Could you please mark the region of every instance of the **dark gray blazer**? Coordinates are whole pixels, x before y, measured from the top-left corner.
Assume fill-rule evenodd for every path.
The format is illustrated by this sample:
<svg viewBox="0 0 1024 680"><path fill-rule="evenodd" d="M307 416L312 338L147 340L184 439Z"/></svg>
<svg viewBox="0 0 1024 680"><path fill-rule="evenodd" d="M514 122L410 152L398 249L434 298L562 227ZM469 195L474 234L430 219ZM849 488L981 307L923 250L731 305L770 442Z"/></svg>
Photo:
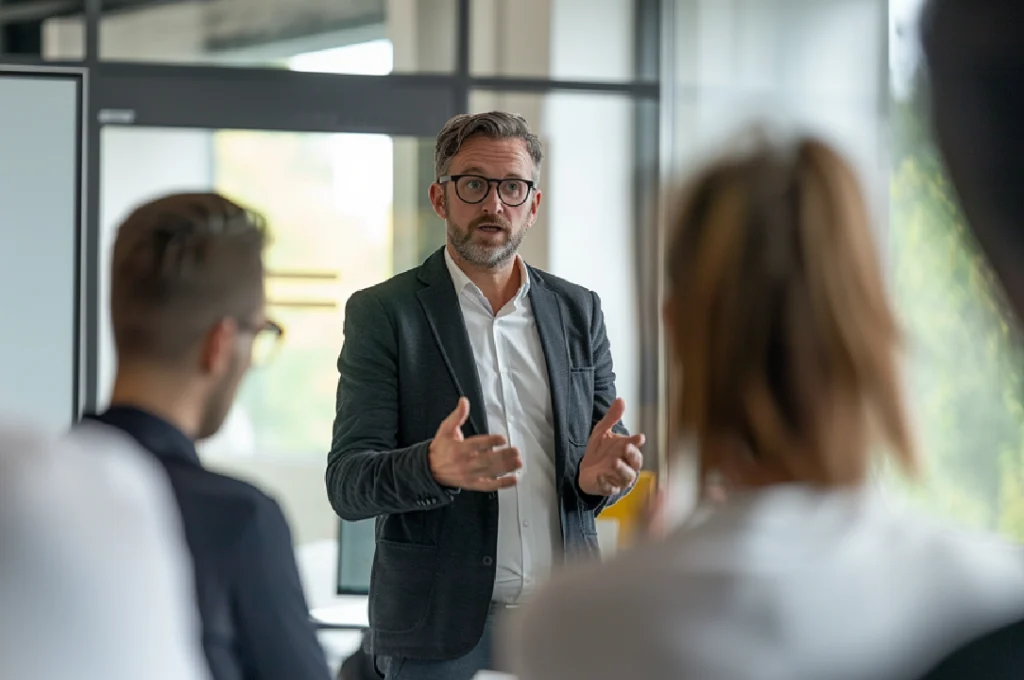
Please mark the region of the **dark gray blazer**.
<svg viewBox="0 0 1024 680"><path fill-rule="evenodd" d="M497 494L443 489L432 477L428 463L428 446L442 420L454 409L460 396L469 398L471 409L464 435L487 434L485 411L471 347L456 292L440 249L421 266L351 296L346 308L344 344L340 355L336 418L326 474L328 497L337 514L348 521L376 517L376 545L369 596L369 644L374 654L430 659L455 658L469 652L481 638L494 583L498 519ZM591 291L530 267L530 298L549 372L555 431L555 456L560 515L566 555L572 559L598 556L595 516L605 505L618 499L586 496L577 487L578 466L594 425L603 417L616 395L612 360L598 296Z"/></svg>

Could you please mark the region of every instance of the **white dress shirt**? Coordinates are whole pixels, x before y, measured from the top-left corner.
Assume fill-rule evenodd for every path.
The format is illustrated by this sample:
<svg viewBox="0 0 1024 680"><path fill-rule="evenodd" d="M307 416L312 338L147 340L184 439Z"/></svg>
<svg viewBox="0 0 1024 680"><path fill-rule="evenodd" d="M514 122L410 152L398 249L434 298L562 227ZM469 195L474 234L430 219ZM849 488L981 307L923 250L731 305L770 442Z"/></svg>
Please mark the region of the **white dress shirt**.
<svg viewBox="0 0 1024 680"><path fill-rule="evenodd" d="M547 578L563 546L555 478L554 433L552 406L546 363L529 297L529 273L521 258L515 259L523 281L516 295L495 314L482 292L455 263L446 247L445 259L455 287L473 351L484 404L470 404L471 409L485 409L489 434L501 434L520 451L523 462L517 485L498 492L499 518L494 601L515 604Z"/></svg>
<svg viewBox="0 0 1024 680"><path fill-rule="evenodd" d="M795 485L765 490L734 500L670 534L666 540L624 553L607 564L561 572L512 623L503 653L520 680L625 680L629 678L727 680L913 680L960 643L984 631L1024 615L1024 551L994 538L952 532L894 511L873 491L822 492Z"/></svg>
<svg viewBox="0 0 1024 680"><path fill-rule="evenodd" d="M127 438L82 426L66 437L55 438L21 426L0 425L0 657L0 680L140 680L200 680L210 677L201 646L200 623L195 605L191 563L183 539L178 512L164 475Z"/></svg>

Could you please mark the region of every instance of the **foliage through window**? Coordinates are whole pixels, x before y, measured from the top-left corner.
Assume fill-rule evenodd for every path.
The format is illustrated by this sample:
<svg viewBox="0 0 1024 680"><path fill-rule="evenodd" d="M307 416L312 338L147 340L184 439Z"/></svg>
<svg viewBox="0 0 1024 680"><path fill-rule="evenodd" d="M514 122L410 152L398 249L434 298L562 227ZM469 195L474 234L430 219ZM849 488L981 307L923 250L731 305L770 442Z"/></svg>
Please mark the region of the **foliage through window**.
<svg viewBox="0 0 1024 680"><path fill-rule="evenodd" d="M1006 321L1001 295L958 207L955 194L929 129L925 103L927 83L918 63L905 80L906 86L894 88L891 110L892 154L889 257L892 289L905 333L910 363L908 381L925 467L924 483L906 488L913 502L965 526L994 530L1024 541L1024 361L1016 328Z"/></svg>

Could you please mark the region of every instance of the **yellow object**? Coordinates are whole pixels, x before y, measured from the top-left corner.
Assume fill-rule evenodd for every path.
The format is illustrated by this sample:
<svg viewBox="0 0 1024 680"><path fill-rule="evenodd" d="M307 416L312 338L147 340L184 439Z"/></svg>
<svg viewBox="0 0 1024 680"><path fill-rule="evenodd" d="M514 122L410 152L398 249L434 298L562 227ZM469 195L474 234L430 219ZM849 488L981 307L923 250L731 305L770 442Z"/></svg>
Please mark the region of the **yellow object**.
<svg viewBox="0 0 1024 680"><path fill-rule="evenodd" d="M616 503L602 511L598 520L615 520L618 524L618 532L617 545L621 548L625 548L632 544L638 528L639 522L643 520L651 499L656 489L656 475L649 471L641 471L634 487L629 493Z"/></svg>

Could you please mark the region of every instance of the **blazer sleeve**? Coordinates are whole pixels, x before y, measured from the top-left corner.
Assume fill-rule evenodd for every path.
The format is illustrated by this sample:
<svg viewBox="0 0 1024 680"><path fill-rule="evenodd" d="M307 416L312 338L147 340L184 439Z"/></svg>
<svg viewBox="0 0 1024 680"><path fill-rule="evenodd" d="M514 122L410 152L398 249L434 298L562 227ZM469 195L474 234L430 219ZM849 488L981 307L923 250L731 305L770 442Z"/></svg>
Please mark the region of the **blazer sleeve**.
<svg viewBox="0 0 1024 680"><path fill-rule="evenodd" d="M612 356L599 296L595 292L591 292L592 303L591 326L590 332L594 361L594 386L592 424L592 430L604 416L616 398L615 376ZM580 489L578 478L579 472L577 468L576 477L576 488L585 508L598 514L605 508L615 503L631 491L633 485L617 494L606 497L587 494ZM630 434L620 420L613 428L614 433L624 435Z"/></svg>
<svg viewBox="0 0 1024 680"><path fill-rule="evenodd" d="M428 457L430 439L401 449L397 447L399 416L398 338L382 302L373 290L364 290L351 296L346 306L344 329L345 338L338 362L339 379L332 442L326 473L327 492L332 507L342 519L354 521L390 514L439 508L450 503L454 493L441 487L430 472Z"/></svg>
<svg viewBox="0 0 1024 680"><path fill-rule="evenodd" d="M246 669L245 677L261 680L288 678L296 680L329 680L330 673L312 622L295 560L290 530L278 504L267 496L261 496L252 520L241 537L235 566L235 619L238 623L239 655Z"/></svg>

